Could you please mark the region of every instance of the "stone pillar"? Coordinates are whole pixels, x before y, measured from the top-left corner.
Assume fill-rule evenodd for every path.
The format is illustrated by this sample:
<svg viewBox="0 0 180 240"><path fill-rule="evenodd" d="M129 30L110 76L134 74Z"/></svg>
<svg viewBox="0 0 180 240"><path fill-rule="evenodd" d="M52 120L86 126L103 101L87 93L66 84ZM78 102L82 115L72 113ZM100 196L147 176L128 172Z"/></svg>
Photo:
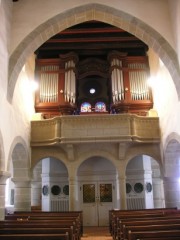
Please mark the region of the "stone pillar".
<svg viewBox="0 0 180 240"><path fill-rule="evenodd" d="M165 203L167 208L178 207L176 208L180 209L180 183L178 178L166 177L164 179L164 189L165 199Z"/></svg>
<svg viewBox="0 0 180 240"><path fill-rule="evenodd" d="M76 172L76 163L75 163L71 161L71 162L68 169L69 177L69 210L72 211L78 210L79 202L78 195L79 197L78 192L78 188Z"/></svg>
<svg viewBox="0 0 180 240"><path fill-rule="evenodd" d="M152 183L153 187L152 188L153 192L154 208L164 208L165 206L164 194L163 183L162 179L158 178L154 178L156 179L153 179Z"/></svg>
<svg viewBox="0 0 180 240"><path fill-rule="evenodd" d="M12 180L14 183L15 188L14 203L14 211L30 211L31 209L31 183L29 179L19 178L13 178Z"/></svg>
<svg viewBox="0 0 180 240"><path fill-rule="evenodd" d="M39 206L37 207L41 206L41 201L42 189L41 184L42 186L41 182L33 181L31 183L31 206Z"/></svg>
<svg viewBox="0 0 180 240"><path fill-rule="evenodd" d="M120 209L127 209L126 194L126 171L125 162L124 162L122 157L120 154L120 158L121 160L119 162L118 167L117 184L117 189L119 193ZM124 148L124 147L123 145L123 149L119 149L122 150L120 151L122 154L122 151ZM118 200L118 195L117 198Z"/></svg>
<svg viewBox="0 0 180 240"><path fill-rule="evenodd" d="M10 176L10 174L8 172L0 171L0 220L4 220L5 214L5 193L6 181Z"/></svg>
<svg viewBox="0 0 180 240"><path fill-rule="evenodd" d="M125 175L121 177L119 177L119 185L120 201L120 209L127 209L126 196L126 179Z"/></svg>
<svg viewBox="0 0 180 240"><path fill-rule="evenodd" d="M72 211L79 210L77 209L78 203L78 192L77 185L77 181L75 177L71 177L70 179L69 177L69 210Z"/></svg>

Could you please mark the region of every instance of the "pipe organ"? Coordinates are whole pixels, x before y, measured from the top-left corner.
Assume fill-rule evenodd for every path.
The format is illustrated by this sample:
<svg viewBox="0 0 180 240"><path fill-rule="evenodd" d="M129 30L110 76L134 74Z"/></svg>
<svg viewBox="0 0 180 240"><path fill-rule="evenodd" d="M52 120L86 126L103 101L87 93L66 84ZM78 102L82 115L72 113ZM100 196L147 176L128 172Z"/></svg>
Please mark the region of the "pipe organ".
<svg viewBox="0 0 180 240"><path fill-rule="evenodd" d="M65 102L68 102L74 104L76 103L76 74L75 76L76 68L76 63L78 60L79 59L75 55L71 53L71 54L68 58L65 63L65 71L64 88L64 98ZM64 55L63 58L65 57Z"/></svg>
<svg viewBox="0 0 180 240"><path fill-rule="evenodd" d="M58 74L59 66L55 65L43 65L45 66L41 66L41 72L39 82L39 99L41 103L46 102L58 102Z"/></svg>
<svg viewBox="0 0 180 240"><path fill-rule="evenodd" d="M36 59L36 79L39 84L39 89L36 94L36 101L35 106L36 112L40 112L43 113L45 118L49 118L60 115L80 113L80 105L82 104L82 99L86 98L86 102L89 102L93 108L98 101L104 102L106 105L107 113L132 113L145 116L149 110L153 107L152 95L149 87L147 81L149 74L149 69L148 58L145 56L129 56L125 53L114 51L112 51L107 54L107 59L101 59L89 57L89 58L81 60L75 52L71 52L67 54L59 55L59 58L53 59ZM88 87L98 91L93 95L84 92L84 85L88 85ZM91 82L95 84L91 86ZM94 89L97 85L98 89ZM87 84L87 79L89 79L88 84ZM80 91L80 86L82 86Z"/></svg>
<svg viewBox="0 0 180 240"><path fill-rule="evenodd" d="M146 68L146 64L142 63L129 63L128 65L129 73L130 91L132 100L150 100L150 94L148 84L147 82L148 76Z"/></svg>
<svg viewBox="0 0 180 240"><path fill-rule="evenodd" d="M111 66L112 70L111 77L112 95L112 99L113 103L117 102L118 101L124 100L124 86L123 77L122 64L122 60L121 60L117 58L113 58L111 61Z"/></svg>

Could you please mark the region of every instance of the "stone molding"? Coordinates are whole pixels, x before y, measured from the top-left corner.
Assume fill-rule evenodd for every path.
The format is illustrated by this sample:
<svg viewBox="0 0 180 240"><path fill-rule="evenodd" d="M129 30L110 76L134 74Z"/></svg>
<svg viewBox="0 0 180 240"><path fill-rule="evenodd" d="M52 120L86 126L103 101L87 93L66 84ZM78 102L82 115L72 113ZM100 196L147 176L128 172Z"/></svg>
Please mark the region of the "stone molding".
<svg viewBox="0 0 180 240"><path fill-rule="evenodd" d="M135 115L129 114L119 114L115 115L108 115L76 116L64 116L56 117L52 119L45 120L31 121L31 147L42 146L54 146L62 144L87 143L114 142L112 143L125 142L156 143L160 143L160 137L159 118L151 117L143 117ZM73 149L71 145L72 150L69 156L73 161Z"/></svg>

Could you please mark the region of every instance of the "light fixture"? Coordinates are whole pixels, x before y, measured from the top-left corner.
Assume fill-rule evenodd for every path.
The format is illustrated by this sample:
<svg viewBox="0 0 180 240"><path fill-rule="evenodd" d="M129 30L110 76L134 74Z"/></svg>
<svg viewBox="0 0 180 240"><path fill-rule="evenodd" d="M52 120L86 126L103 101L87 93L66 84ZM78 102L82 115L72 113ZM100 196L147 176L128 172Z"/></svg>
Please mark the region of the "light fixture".
<svg viewBox="0 0 180 240"><path fill-rule="evenodd" d="M89 92L91 93L89 94L93 94L97 91L93 88L91 88Z"/></svg>

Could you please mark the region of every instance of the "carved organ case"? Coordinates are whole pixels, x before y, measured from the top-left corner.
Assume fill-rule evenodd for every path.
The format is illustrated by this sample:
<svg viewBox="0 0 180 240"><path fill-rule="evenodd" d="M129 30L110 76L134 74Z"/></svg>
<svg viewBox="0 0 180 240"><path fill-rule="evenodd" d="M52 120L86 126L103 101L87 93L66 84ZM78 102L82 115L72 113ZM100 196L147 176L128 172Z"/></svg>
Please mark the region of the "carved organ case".
<svg viewBox="0 0 180 240"><path fill-rule="evenodd" d="M147 56L126 56L126 54L114 51L109 54L108 58L110 65L111 92L112 99L111 106L112 111L119 113L132 113L145 116L149 110L153 107L153 103L151 91L148 85L149 71L149 64Z"/></svg>
<svg viewBox="0 0 180 240"><path fill-rule="evenodd" d="M76 109L76 73L75 75L76 69L76 64L78 61L78 57L73 52L68 54L62 55L57 59L36 59L36 79L39 85L39 89L36 94L36 98L35 105L36 112L40 112L44 114L44 118L51 118L55 116L62 115L71 115Z"/></svg>
<svg viewBox="0 0 180 240"><path fill-rule="evenodd" d="M35 106L36 112L42 112L45 118L49 118L60 115L82 114L97 113L95 114L106 113L131 113L145 116L149 109L153 108L153 102L151 92L147 82L149 75L149 69L148 58L145 56L128 56L127 54L116 51L110 51L104 60L91 57L80 61L77 54L73 52L61 55L55 59L36 59L36 79L39 84L39 89L36 94L36 99ZM88 111L82 111L82 104L86 104ZM101 107L103 107L103 111L101 111Z"/></svg>

